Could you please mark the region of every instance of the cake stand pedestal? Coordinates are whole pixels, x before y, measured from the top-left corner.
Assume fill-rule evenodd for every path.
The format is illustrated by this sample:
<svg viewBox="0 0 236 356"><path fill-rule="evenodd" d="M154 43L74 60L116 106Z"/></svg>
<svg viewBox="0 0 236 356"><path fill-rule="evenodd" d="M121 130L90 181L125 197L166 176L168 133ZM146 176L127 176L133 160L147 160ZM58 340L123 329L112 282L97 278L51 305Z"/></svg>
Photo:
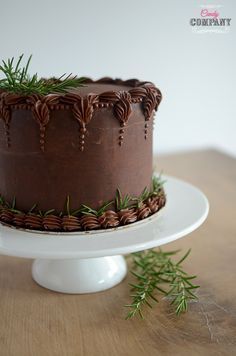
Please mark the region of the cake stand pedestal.
<svg viewBox="0 0 236 356"><path fill-rule="evenodd" d="M58 292L78 294L97 292L110 288L121 282L127 274L127 268L125 260L123 256L105 256L105 257L85 259L37 259L33 262L32 271L33 279L40 285L44 287Z"/></svg>
<svg viewBox="0 0 236 356"><path fill-rule="evenodd" d="M60 233L38 232L16 229L5 226L0 226L0 253L7 255L34 259L32 271L33 279L41 286L58 292L69 293L92 293L108 289L121 282L126 275L127 271L126 261L122 255L163 245L187 235L199 227L207 217L209 206L207 199L202 192L195 187L185 182L172 177L166 176L165 190L167 195L167 204L161 211L141 221L128 225L112 229L95 231L68 233Z"/></svg>

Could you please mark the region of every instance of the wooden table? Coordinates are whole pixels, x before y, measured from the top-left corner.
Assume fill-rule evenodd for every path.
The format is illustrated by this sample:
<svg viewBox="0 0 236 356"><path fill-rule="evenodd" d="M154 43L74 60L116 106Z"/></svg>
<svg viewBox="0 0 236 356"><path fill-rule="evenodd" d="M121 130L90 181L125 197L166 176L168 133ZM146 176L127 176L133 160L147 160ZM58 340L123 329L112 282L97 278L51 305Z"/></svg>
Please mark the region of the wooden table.
<svg viewBox="0 0 236 356"><path fill-rule="evenodd" d="M191 304L189 312L177 318L168 304L164 299L152 310L147 310L146 320L124 320L125 310L121 307L129 301L129 277L118 286L110 290L92 295L67 295L51 292L38 286L31 279L31 260L0 256L0 356L12 355L23 356L84 355L88 356L145 355L236 355L236 175L236 160L218 152L208 150L161 157L157 162L158 168L169 174L182 178L196 185L205 192L210 202L210 213L207 222L198 230L188 237L165 246L164 250L180 248L184 251L191 247L193 251L184 265L189 273L198 275L197 283L201 285L199 292L199 301Z"/></svg>

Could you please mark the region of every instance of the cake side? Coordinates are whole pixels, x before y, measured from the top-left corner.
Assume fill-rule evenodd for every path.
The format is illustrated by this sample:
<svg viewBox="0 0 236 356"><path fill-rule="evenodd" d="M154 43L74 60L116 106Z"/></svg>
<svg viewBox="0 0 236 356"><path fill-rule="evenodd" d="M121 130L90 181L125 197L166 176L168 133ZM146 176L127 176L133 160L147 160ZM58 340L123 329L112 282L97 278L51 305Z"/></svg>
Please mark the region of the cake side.
<svg viewBox="0 0 236 356"><path fill-rule="evenodd" d="M161 93L152 83L139 81L135 79L126 81L103 78L95 82L87 78L85 82L85 87L72 90L64 94L32 95L26 96L4 92L0 93L0 163L1 167L0 176L0 191L4 199L9 202L16 200L19 211L28 212L34 204L37 204L37 209L44 212L53 209L57 215L64 211L66 197L70 197L71 211L84 204L96 210L105 202L114 200L118 187L123 195L139 196L144 188L151 189L152 165L152 126L154 114L161 100Z"/></svg>

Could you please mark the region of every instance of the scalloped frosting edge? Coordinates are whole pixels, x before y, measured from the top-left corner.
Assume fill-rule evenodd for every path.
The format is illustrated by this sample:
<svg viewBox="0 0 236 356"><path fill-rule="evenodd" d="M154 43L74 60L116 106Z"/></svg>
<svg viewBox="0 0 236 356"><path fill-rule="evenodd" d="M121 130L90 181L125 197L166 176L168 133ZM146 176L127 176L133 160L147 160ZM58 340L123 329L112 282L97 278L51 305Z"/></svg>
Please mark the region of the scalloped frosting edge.
<svg viewBox="0 0 236 356"><path fill-rule="evenodd" d="M144 138L147 139L148 135L148 122L152 115L157 109L162 99L162 95L159 89L155 87L153 83L149 82L141 82L136 79L132 79L124 81L120 79L104 78L94 81L89 78L85 78L84 84L94 83L103 84L114 84L118 85L131 86L131 89L127 90L107 91L97 95L92 93L83 96L73 93L40 95L34 94L26 96L7 92L0 92L0 119L4 121L7 148L10 148L11 144L10 135L10 126L12 109L31 110L35 119L39 126L39 138L40 148L42 152L45 150L45 144L46 128L49 122L51 110L72 110L73 115L79 125L79 147L80 151L84 151L85 137L87 130L86 126L92 119L95 110L112 107L115 118L119 121L121 129L119 131L119 146L123 144L125 128L132 112L132 104L140 104L144 117Z"/></svg>

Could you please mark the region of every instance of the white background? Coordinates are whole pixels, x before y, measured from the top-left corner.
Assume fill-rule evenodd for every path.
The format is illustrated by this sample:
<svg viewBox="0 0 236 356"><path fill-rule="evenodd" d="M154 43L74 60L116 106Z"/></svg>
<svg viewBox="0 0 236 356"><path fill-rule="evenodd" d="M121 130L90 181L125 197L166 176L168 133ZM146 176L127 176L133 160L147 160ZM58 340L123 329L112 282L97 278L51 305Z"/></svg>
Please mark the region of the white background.
<svg viewBox="0 0 236 356"><path fill-rule="evenodd" d="M94 77L109 76L127 78L136 77L143 80L151 80L161 89L164 98L157 115L154 145L155 152L165 152L208 147L218 147L236 156L236 79L236 57L235 53L236 39L235 33L236 5L234 0L230 1L156 0L82 0L42 0L38 1L26 0L0 0L0 13L1 57L6 58L22 54L33 54L32 72L36 71L43 76L59 75L65 72ZM201 4L221 4L220 17L232 18L230 32L226 34L212 33L194 34L189 23L191 17L200 17Z"/></svg>

